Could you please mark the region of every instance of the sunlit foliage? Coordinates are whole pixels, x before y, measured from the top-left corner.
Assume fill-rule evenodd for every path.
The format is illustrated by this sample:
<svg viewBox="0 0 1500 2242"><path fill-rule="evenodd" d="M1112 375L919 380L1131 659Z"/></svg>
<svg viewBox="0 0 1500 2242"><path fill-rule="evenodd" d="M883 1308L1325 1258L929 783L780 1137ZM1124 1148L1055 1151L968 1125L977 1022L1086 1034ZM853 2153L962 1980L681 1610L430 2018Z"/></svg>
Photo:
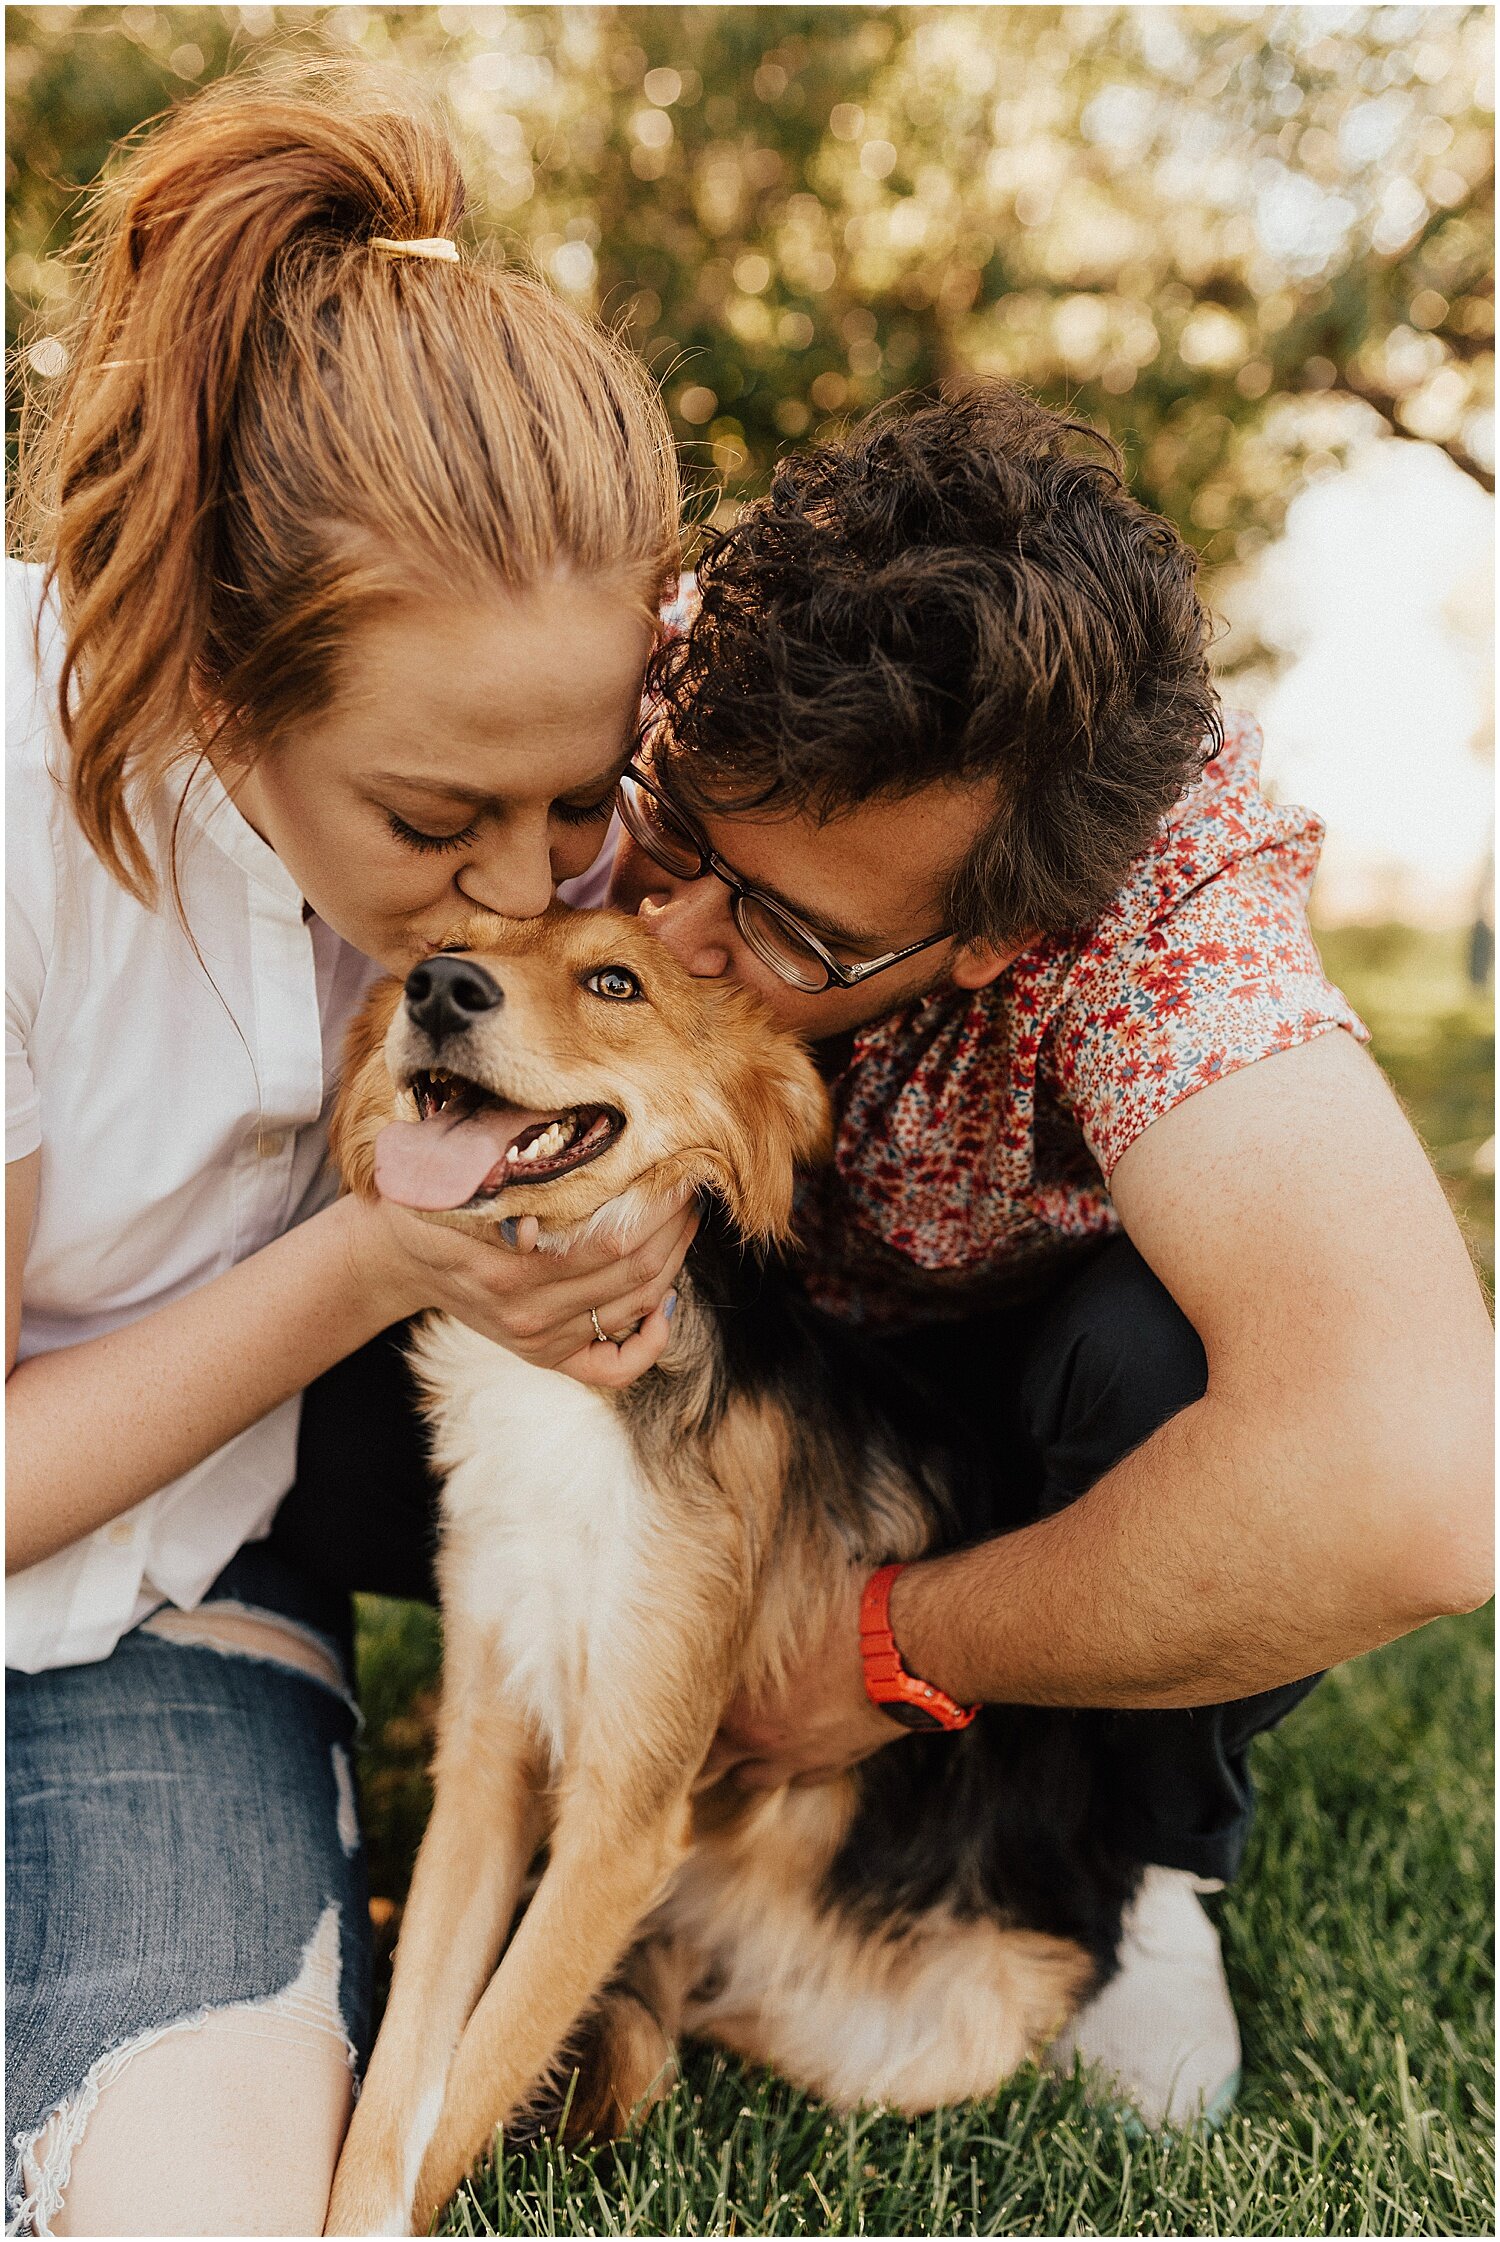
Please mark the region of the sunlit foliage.
<svg viewBox="0 0 1500 2242"><path fill-rule="evenodd" d="M1347 443L1382 426L1434 442L1488 486L1493 466L1491 10L1478 7L1217 7L639 8L9 8L8 319L35 380L56 373L71 281L64 254L85 185L119 134L242 56L271 45L351 42L436 84L461 122L477 194L471 241L537 264L557 287L623 325L663 378L677 429L721 518L763 481L777 449L898 391L974 370L1012 375L1111 430L1125 446L1135 486L1219 561L1245 557L1274 530L1301 481L1335 464Z"/></svg>

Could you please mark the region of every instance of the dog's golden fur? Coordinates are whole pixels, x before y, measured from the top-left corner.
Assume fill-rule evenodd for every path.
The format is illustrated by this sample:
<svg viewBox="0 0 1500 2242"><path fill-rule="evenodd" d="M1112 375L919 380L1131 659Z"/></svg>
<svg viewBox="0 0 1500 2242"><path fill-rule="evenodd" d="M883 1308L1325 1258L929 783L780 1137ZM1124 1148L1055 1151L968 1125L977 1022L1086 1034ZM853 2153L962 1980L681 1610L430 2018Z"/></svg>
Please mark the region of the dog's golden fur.
<svg viewBox="0 0 1500 2242"><path fill-rule="evenodd" d="M337 2175L329 2232L422 2232L494 2133L576 2063L575 2121L616 2128L669 2084L680 2032L713 2038L843 2105L877 2099L911 2111L990 2090L1059 2026L1096 1973L1080 1946L955 1904L880 1922L828 1905L825 1879L855 1814L855 1778L745 1801L693 1785L723 1710L738 1690L781 1675L799 1644L816 1638L854 1572L928 1546L932 1506L920 1481L872 1435L852 1463L832 1427L800 1422L766 1381L727 1375L724 1319L688 1275L667 1356L644 1380L609 1396L529 1365L450 1320L431 1319L415 1349L445 1486L440 1572L446 1651L433 1806L405 1914L389 2009ZM649 1227L665 1193L685 1182L717 1194L740 1238L770 1248L788 1236L795 1168L827 1148L827 1099L812 1064L739 990L693 980L630 919L557 911L526 925L476 919L456 939L503 989L504 1004L436 1054L391 985L375 993L355 1033L333 1142L350 1188L373 1192L376 1137L415 1108L402 1082L439 1063L512 1104L549 1111L599 1103L624 1115L624 1131L590 1164L434 1218L483 1235L505 1216L536 1212L551 1248L605 1223L624 1236ZM644 993L634 1002L606 1003L587 984L603 966L628 969ZM543 1840L547 1863L508 1940L527 1873Z"/></svg>

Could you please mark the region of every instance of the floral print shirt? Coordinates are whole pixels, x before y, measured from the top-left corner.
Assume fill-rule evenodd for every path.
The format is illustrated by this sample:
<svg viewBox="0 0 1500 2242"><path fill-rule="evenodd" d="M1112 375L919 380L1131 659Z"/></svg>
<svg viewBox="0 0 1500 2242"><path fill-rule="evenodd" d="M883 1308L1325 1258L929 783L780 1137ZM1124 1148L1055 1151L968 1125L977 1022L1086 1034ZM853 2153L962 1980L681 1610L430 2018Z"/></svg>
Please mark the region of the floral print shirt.
<svg viewBox="0 0 1500 2242"><path fill-rule="evenodd" d="M967 1315L1023 1296L1054 1273L1062 1259L1119 1228L1107 1181L1126 1148L1156 1119L1222 1075L1340 1027L1366 1041L1366 1028L1323 974L1304 913L1324 830L1308 810L1267 804L1257 786L1262 734L1249 716L1227 717L1223 749L1176 806L1108 909L1091 927L1042 939L982 991L941 990L861 1032L834 1087L836 1137L833 1164L802 1182L797 1208L801 1266L815 1301L849 1320L889 1327Z"/></svg>

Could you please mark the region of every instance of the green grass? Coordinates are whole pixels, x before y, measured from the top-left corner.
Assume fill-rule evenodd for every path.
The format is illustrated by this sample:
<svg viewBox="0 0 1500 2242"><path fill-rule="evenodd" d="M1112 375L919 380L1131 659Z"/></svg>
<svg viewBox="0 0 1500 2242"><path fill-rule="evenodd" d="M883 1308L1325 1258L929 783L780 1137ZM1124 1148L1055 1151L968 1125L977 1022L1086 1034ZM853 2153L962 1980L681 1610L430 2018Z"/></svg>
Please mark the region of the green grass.
<svg viewBox="0 0 1500 2242"><path fill-rule="evenodd" d="M546 2142L505 2153L501 2183L490 2169L450 2207L444 2234L1486 2235L1495 2231L1492 2173L1492 1646L1487 1613L1439 1624L1339 1671L1256 1749L1262 1807L1244 1876L1216 1906L1245 2043L1245 2084L1237 2113L1215 2139L1141 2140L1078 2089L1025 2072L997 2099L910 2124L879 2114L837 2119L782 2084L701 2049L691 2054L683 2086L634 2138L571 2154ZM370 1718L365 1774L376 1890L398 1898L425 1807L419 1722L402 1707L431 1683L437 1645L430 1615L372 1601L364 1612L362 1683Z"/></svg>
<svg viewBox="0 0 1500 2242"><path fill-rule="evenodd" d="M1441 1623L1339 1671L1255 1750L1262 1805L1244 1876L1215 1906L1245 2042L1245 2083L1236 2114L1216 2137L1146 2140L1072 2083L1024 2072L996 2100L910 2124L876 2113L837 2119L776 2080L700 2049L689 2054L683 2085L635 2137L571 2154L545 2141L508 2152L449 2208L443 2234L636 2235L1493 2235L1493 1647L1489 1613ZM1325 961L1373 1030L1376 1050L1431 1153L1480 1266L1494 1281L1493 1179L1474 1158L1493 1130L1491 1007L1465 984L1461 939L1377 927L1321 936ZM368 1598L360 1611L361 1690L367 1724L361 1776L384 1961L429 1803L425 1772L440 1638L432 1613Z"/></svg>
<svg viewBox="0 0 1500 2242"><path fill-rule="evenodd" d="M1461 932L1435 933L1389 924L1321 931L1318 940L1326 971L1343 988L1372 1031L1373 1048L1432 1158L1492 1294L1495 1270L1494 1173L1494 993L1472 989L1465 972L1466 937Z"/></svg>

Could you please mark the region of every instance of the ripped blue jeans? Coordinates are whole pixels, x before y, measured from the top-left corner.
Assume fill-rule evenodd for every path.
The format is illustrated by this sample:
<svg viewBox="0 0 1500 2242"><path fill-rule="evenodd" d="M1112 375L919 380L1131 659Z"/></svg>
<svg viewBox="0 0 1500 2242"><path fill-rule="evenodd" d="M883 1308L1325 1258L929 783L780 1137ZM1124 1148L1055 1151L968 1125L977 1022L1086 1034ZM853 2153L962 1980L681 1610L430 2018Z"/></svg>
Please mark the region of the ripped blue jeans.
<svg viewBox="0 0 1500 2242"><path fill-rule="evenodd" d="M352 2064L364 2061L370 2016L371 1943L364 1856L355 1807L352 1754L357 1722L349 1675L347 1600L307 1581L261 1544L241 1549L210 1589L199 1612L254 1641L259 1613L287 1624L310 1672L277 1656L262 1621L260 1648L211 1648L169 1632L186 1615L154 1614L98 1663L6 1677L7 2231L47 2231L72 2148L114 2067L164 2031L243 2004L290 2005L342 2037ZM39 2169L37 2139L54 2118L66 2138Z"/></svg>

